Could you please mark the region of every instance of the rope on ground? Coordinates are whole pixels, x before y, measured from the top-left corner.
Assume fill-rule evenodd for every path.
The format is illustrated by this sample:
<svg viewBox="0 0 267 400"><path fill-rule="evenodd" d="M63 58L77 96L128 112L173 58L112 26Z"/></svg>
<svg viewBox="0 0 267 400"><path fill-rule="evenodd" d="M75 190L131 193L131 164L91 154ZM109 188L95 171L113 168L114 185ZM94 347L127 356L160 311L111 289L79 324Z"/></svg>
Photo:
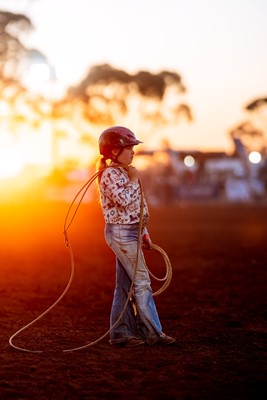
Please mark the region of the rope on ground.
<svg viewBox="0 0 267 400"><path fill-rule="evenodd" d="M68 244L68 247L70 251L71 263L72 266L70 275L69 280L63 292L62 293L54 303L46 310L36 318L26 325L20 329L11 336L9 340L9 344L14 348L21 351L25 352L36 353L41 353L44 351L38 350L31 350L14 345L13 340L13 339L23 331L30 327L31 326L46 315L48 313L60 302L67 292L68 291L73 279L74 275L74 265L73 252L72 252L70 244Z"/></svg>

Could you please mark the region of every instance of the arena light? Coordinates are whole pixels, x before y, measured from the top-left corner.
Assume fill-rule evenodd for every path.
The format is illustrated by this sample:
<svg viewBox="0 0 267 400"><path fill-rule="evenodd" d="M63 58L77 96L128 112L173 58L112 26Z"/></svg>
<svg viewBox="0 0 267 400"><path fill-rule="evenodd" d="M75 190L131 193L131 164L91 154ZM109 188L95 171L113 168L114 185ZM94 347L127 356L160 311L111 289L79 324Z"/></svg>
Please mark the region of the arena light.
<svg viewBox="0 0 267 400"><path fill-rule="evenodd" d="M184 163L186 167L191 168L195 165L195 160L193 156L189 155L187 155L184 159Z"/></svg>
<svg viewBox="0 0 267 400"><path fill-rule="evenodd" d="M253 164L258 164L260 163L262 158L260 153L256 151L254 151L250 152L250 153L248 157L249 157L249 161Z"/></svg>

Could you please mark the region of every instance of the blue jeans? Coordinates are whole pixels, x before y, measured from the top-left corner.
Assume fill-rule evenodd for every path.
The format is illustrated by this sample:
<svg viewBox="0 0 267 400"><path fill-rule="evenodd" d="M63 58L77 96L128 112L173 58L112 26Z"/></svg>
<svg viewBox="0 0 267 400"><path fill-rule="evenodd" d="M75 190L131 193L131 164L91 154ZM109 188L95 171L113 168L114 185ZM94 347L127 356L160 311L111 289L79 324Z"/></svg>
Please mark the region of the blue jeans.
<svg viewBox="0 0 267 400"><path fill-rule="evenodd" d="M162 329L152 294L151 284L149 274L146 267L143 253L140 247L138 255L138 262L133 287L133 294L122 317L115 325L110 334L111 339L111 343L119 343L134 337L142 337L150 344L154 344L162 333ZM112 327L119 317L127 300L135 269L138 244L138 225L124 224L126 225L112 224L106 224L105 229L105 238L107 243L116 255L116 284L110 318L110 324Z"/></svg>

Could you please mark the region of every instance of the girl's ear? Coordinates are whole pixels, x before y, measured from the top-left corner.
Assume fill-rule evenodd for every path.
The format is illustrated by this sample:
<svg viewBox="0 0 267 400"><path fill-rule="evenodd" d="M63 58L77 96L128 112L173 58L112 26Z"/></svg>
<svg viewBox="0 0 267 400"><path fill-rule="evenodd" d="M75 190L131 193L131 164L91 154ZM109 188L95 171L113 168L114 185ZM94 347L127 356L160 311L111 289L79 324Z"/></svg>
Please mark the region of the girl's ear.
<svg viewBox="0 0 267 400"><path fill-rule="evenodd" d="M120 149L116 148L115 148L113 149L112 150L112 154L113 156L117 156L118 152L119 154Z"/></svg>

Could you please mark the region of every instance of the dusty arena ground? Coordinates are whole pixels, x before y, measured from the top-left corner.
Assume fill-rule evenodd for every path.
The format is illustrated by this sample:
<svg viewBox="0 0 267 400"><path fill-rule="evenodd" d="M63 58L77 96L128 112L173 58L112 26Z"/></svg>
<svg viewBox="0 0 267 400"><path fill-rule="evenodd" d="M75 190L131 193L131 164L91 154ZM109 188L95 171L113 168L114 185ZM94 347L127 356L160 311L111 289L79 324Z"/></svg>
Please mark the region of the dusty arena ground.
<svg viewBox="0 0 267 400"><path fill-rule="evenodd" d="M22 352L9 346L9 338L52 305L64 289L70 276L70 258L64 243L62 231L68 204L30 201L0 205L1 230L0 309L1 316L0 389L1 399L34 399L38 400L85 399L109 399L250 400L266 398L266 330L267 206L262 204L196 204L182 203L151 209L150 233L153 241L168 253L173 269L173 278L167 290L155 298L164 331L168 334L176 337L176 343L168 347L152 346L118 349L110 346L106 337L95 345L82 350L66 353L61 350L82 346L101 337L109 329L109 315L114 286L114 258L103 239L103 218L98 204L83 204L70 228L69 233L75 257L75 274L70 289L60 303L41 319L15 337L13 342L16 346L41 353ZM153 272L162 276L164 272L164 263L158 252L146 251L147 263ZM159 283L153 282L155 290Z"/></svg>

